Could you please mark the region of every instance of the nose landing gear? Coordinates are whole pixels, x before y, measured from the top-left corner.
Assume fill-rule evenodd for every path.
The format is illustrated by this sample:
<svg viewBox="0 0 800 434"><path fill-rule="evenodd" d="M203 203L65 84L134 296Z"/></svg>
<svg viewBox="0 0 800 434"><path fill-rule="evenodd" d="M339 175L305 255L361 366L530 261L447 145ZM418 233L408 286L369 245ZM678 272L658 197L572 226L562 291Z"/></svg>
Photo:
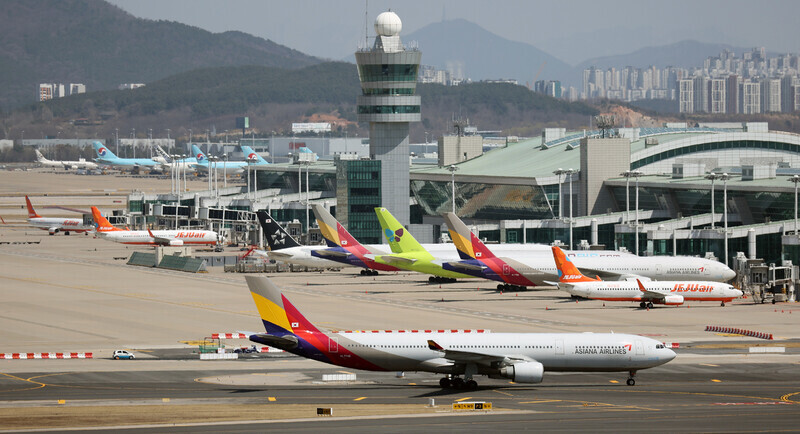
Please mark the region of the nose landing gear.
<svg viewBox="0 0 800 434"><path fill-rule="evenodd" d="M635 385L635 381L634 376L635 378L636 371L630 371L629 373L629 377L626 382L627 385L629 386L633 386Z"/></svg>

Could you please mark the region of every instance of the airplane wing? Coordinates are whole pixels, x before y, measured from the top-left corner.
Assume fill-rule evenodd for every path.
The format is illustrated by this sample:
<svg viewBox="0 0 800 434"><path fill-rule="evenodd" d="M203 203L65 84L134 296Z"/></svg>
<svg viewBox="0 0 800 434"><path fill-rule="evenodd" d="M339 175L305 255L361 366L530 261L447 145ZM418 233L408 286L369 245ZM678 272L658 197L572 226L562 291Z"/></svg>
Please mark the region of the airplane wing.
<svg viewBox="0 0 800 434"><path fill-rule="evenodd" d="M506 364L515 361L535 361L527 356L486 354L478 352L457 350L443 348L433 340L427 340L429 349L443 353L443 357L447 359L452 360L456 363L473 363L485 365L489 365L493 363L500 362Z"/></svg>
<svg viewBox="0 0 800 434"><path fill-rule="evenodd" d="M295 255L279 252L281 251L270 251L265 255L271 258L279 260L292 258Z"/></svg>
<svg viewBox="0 0 800 434"><path fill-rule="evenodd" d="M487 268L486 266L480 266L459 261L453 262L446 262L442 265L448 265L454 268L458 268L468 270L480 271Z"/></svg>
<svg viewBox="0 0 800 434"><path fill-rule="evenodd" d="M638 285L640 290L643 294L644 298L655 300L664 300L667 294L659 292L651 291L646 289L639 279L636 279Z"/></svg>
<svg viewBox="0 0 800 434"><path fill-rule="evenodd" d="M148 234L153 238L155 243L159 245L164 245L168 246L176 240L174 238L159 236L154 235L150 229L148 229Z"/></svg>

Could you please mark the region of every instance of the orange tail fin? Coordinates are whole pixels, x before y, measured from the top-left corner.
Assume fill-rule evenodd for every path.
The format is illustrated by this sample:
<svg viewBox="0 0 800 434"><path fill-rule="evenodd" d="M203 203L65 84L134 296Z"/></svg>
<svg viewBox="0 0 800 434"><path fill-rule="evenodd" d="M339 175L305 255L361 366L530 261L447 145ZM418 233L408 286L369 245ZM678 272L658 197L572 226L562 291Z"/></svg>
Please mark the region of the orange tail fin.
<svg viewBox="0 0 800 434"><path fill-rule="evenodd" d="M110 223L106 218L102 216L98 208L92 205L91 209L93 218L98 232L120 231L121 229L114 227Z"/></svg>
<svg viewBox="0 0 800 434"><path fill-rule="evenodd" d="M583 275L577 267L576 267L559 247L553 245L552 250L557 269L558 268L559 282L564 283L571 283L597 281L601 279L593 279Z"/></svg>
<svg viewBox="0 0 800 434"><path fill-rule="evenodd" d="M28 218L41 218L41 216L37 214L32 205L27 195L25 196L28 213Z"/></svg>

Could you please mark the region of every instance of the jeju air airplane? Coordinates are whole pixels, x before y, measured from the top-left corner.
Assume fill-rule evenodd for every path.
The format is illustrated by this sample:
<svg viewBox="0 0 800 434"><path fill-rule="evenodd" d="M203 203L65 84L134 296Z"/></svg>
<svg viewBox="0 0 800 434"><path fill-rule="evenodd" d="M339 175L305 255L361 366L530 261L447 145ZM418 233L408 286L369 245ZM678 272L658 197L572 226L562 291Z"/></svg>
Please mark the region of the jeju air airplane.
<svg viewBox="0 0 800 434"><path fill-rule="evenodd" d="M114 227L110 223L106 218L102 216L99 210L95 206L91 207L92 213L96 226L96 231L97 235L106 240L123 244L136 245L149 245L172 246L195 245L216 245L219 240L218 235L215 231L203 230L126 230Z"/></svg>
<svg viewBox="0 0 800 434"><path fill-rule="evenodd" d="M477 389L476 375L485 375L491 378L505 378L518 383L541 383L545 372L554 371L595 372L629 372L627 385L635 385L634 377L637 371L662 365L675 358L676 354L661 342L637 335L606 333L492 333L486 330L423 330L322 332L302 315L270 280L264 277L245 276L247 283L267 333L242 332L248 334L251 341L278 348L299 356L346 368L373 371L417 371L441 374L440 387Z"/></svg>
<svg viewBox="0 0 800 434"><path fill-rule="evenodd" d="M59 232L64 232L65 235L69 235L70 232L85 233L94 230L94 225L85 225L82 219L70 218L41 217L34 209L28 196L26 194L25 198L28 212L28 222L31 226L48 231L49 235L54 235Z"/></svg>
<svg viewBox="0 0 800 434"><path fill-rule="evenodd" d="M558 286L575 296L606 301L626 301L639 302L640 308L652 308L654 304L675 305L680 305L687 301L720 301L722 306L734 299L741 297L743 293L729 284L711 281L643 281L639 278L634 281L604 281L584 276L558 246L552 246L552 252L559 274Z"/></svg>

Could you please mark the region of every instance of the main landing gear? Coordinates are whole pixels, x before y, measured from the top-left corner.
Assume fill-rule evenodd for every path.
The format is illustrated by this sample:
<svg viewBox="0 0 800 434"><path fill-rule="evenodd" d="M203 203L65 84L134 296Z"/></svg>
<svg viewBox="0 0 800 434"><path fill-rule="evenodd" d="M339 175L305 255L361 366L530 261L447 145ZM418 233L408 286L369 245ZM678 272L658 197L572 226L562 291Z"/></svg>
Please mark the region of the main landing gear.
<svg viewBox="0 0 800 434"><path fill-rule="evenodd" d="M626 382L627 385L629 386L633 386L635 385L635 381L634 376L635 378L636 371L630 371L629 373L629 377Z"/></svg>
<svg viewBox="0 0 800 434"><path fill-rule="evenodd" d="M456 283L457 281L456 279L437 276L430 276L429 279L429 283Z"/></svg>
<svg viewBox="0 0 800 434"><path fill-rule="evenodd" d="M477 382L470 378L466 380L456 376L451 377L445 377L441 378L439 382L440 386L444 389L452 388L455 389L476 390L478 385Z"/></svg>
<svg viewBox="0 0 800 434"><path fill-rule="evenodd" d="M528 289L524 286L514 285L505 283L507 284L498 284L497 286L497 290L500 291L524 291Z"/></svg>
<svg viewBox="0 0 800 434"><path fill-rule="evenodd" d="M651 302L646 302L642 301L644 302L640 302L640 308L644 309L645 308L649 309L653 308L653 303Z"/></svg>
<svg viewBox="0 0 800 434"><path fill-rule="evenodd" d="M379 274L377 270L366 269L362 269L360 272L361 275L370 276L376 276Z"/></svg>
<svg viewBox="0 0 800 434"><path fill-rule="evenodd" d="M725 303L723 300L721 303L721 307L725 307Z"/></svg>

